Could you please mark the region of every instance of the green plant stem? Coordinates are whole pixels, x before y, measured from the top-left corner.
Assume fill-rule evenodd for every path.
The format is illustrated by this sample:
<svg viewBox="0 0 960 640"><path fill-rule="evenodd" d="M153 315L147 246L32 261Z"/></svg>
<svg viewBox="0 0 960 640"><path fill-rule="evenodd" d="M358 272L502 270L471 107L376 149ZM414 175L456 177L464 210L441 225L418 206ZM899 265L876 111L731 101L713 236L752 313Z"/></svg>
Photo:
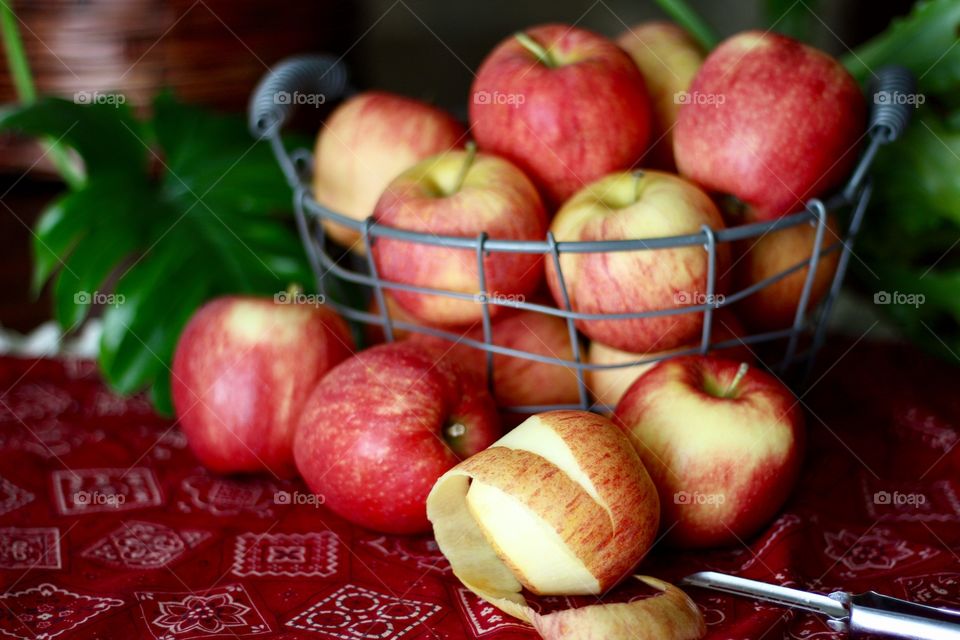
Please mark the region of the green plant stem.
<svg viewBox="0 0 960 640"><path fill-rule="evenodd" d="M30 104L36 101L37 95L33 79L25 52L16 17L10 4L11 0L0 0L0 24L9 71L20 102L24 104ZM82 171L73 160L65 147L47 136L44 141L48 154L59 174L72 189L76 189L84 185L85 179Z"/></svg>
<svg viewBox="0 0 960 640"><path fill-rule="evenodd" d="M719 40L703 19L683 0L656 0L657 4L673 19L689 32L707 51L712 50Z"/></svg>

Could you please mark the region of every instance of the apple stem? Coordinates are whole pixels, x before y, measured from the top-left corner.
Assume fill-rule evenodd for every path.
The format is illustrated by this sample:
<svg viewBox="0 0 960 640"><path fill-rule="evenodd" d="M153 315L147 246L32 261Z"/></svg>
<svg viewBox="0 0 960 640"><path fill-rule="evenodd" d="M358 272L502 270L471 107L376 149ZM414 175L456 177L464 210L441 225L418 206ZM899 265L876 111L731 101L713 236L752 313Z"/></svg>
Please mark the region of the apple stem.
<svg viewBox="0 0 960 640"><path fill-rule="evenodd" d="M548 49L539 43L524 32L517 32L514 36L519 43L530 52L536 56L539 62L551 68L558 66L556 61Z"/></svg>
<svg viewBox="0 0 960 640"><path fill-rule="evenodd" d="M293 300L299 298L303 294L303 290L302 286L298 283L293 282L288 285L286 291L288 299Z"/></svg>
<svg viewBox="0 0 960 640"><path fill-rule="evenodd" d="M458 175L457 179L450 194L457 193L461 188L471 167L476 159L477 149L475 142L469 141L466 145L466 157Z"/></svg>
<svg viewBox="0 0 960 640"><path fill-rule="evenodd" d="M634 199L639 200L640 198L641 186L645 173L643 170L634 170L632 174L634 178Z"/></svg>
<svg viewBox="0 0 960 640"><path fill-rule="evenodd" d="M738 387L749 369L749 364L746 362L741 362L735 376L726 390L723 395L726 398L731 398L735 396Z"/></svg>

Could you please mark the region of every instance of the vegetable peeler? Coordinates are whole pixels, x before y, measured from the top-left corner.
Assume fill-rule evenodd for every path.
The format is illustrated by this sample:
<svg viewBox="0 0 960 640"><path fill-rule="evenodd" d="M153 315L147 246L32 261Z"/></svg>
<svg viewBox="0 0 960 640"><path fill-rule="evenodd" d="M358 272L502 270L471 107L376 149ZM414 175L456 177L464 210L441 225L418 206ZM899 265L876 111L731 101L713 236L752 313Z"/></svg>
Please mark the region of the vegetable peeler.
<svg viewBox="0 0 960 640"><path fill-rule="evenodd" d="M682 584L705 588L760 600L824 615L828 626L836 632L846 632L853 636L871 635L908 640L960 640L960 611L918 604L870 591L860 594L855 594L839 591L824 595L747 579L716 572L707 571L692 574L683 579Z"/></svg>

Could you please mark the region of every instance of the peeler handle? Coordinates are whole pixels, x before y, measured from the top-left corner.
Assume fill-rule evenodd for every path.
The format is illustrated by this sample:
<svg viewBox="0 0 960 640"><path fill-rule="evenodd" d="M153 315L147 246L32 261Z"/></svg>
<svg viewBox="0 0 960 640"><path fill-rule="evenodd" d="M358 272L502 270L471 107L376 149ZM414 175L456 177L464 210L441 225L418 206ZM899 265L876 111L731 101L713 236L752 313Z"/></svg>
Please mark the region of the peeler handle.
<svg viewBox="0 0 960 640"><path fill-rule="evenodd" d="M960 611L917 604L886 596L871 591L850 597L848 629L853 637L870 635L908 640L960 640Z"/></svg>

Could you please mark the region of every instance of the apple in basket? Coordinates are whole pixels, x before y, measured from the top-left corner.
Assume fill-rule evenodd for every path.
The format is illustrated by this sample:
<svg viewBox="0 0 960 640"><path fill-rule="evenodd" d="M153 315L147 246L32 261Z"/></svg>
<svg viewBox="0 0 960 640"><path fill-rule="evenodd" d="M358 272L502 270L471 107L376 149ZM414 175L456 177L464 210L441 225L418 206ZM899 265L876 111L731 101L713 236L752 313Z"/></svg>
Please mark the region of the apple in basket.
<svg viewBox="0 0 960 640"><path fill-rule="evenodd" d="M314 159L314 196L319 203L336 212L357 220L363 220L370 216L380 195L393 178L422 159L449 149L462 147L465 141L465 132L461 124L448 114L426 103L382 91L369 91L357 95L344 102L330 115L317 138ZM362 253L363 247L359 232L325 219L323 223L327 233L335 242Z"/></svg>
<svg viewBox="0 0 960 640"><path fill-rule="evenodd" d="M480 66L473 85L469 107L471 131L480 147L509 159L531 176L553 203L559 204L583 186L610 172L631 167L643 155L649 140L651 106L641 74L628 55L612 41L586 30L561 24L551 24L531 28L500 43Z"/></svg>
<svg viewBox="0 0 960 640"><path fill-rule="evenodd" d="M733 288L738 292L809 260L816 242L816 225L812 223L799 225L766 234L758 238L749 238L738 242L739 257L733 268ZM732 305L747 326L754 331L769 331L790 328L793 324L809 269L805 266L783 278L767 285ZM820 255L811 286L807 307L809 313L828 292L839 263L840 251L836 249L829 253ZM831 215L828 219L820 247L823 252L832 245L840 242L840 231L835 218Z"/></svg>
<svg viewBox="0 0 960 640"><path fill-rule="evenodd" d="M321 381L303 407L294 447L297 468L310 489L325 498L325 504L347 520L376 531L404 534L429 530L424 502L435 480L461 460L483 450L500 436L500 426L494 402L482 384L423 345L404 342L375 346L338 365Z"/></svg>
<svg viewBox="0 0 960 640"><path fill-rule="evenodd" d="M642 23L629 28L618 37L616 42L628 52L642 73L651 99L653 116L651 137L653 144L642 165L672 170L676 167L673 154L673 130L681 104L688 99L687 91L704 58L703 50L684 29L670 22L655 21Z"/></svg>
<svg viewBox="0 0 960 640"><path fill-rule="evenodd" d="M658 360L644 364L613 368L586 370L586 377L589 389L597 403L612 410L633 383L656 365ZM752 362L753 358L750 348L737 341L745 333L742 326L736 315L725 309L717 309L712 318L711 344L733 342L726 348L714 351L715 355L726 358ZM613 348L593 340L589 346L587 361L593 365L611 365L667 357L678 351L686 351L696 349L700 346L698 341L670 351L645 353L631 353Z"/></svg>
<svg viewBox="0 0 960 640"><path fill-rule="evenodd" d="M621 400L614 413L614 420L627 432L659 491L663 527L670 542L680 547L703 547L737 543L750 537L777 513L793 488L799 472L805 439L803 415L794 394L774 377L745 363L707 356L684 356L661 362L634 383Z"/></svg>
<svg viewBox="0 0 960 640"><path fill-rule="evenodd" d="M419 233L429 237L446 236L477 238L484 232L492 239L527 240L542 241L546 233L546 214L538 192L529 179L511 163L496 156L480 153L471 145L467 151L450 151L424 160L395 178L380 197L374 215L380 224ZM463 325L481 320L483 311L477 254L473 249L452 248L381 236L374 243L373 254L379 274L388 281L466 294L466 298L456 298L445 295L392 289L392 297L408 312L424 323L435 325ZM541 254L527 253L488 252L483 258L487 292L492 296L528 296L542 283L543 262ZM495 316L503 308L493 305L491 311Z"/></svg>
<svg viewBox="0 0 960 640"><path fill-rule="evenodd" d="M493 358L493 396L499 406L507 407L575 404L579 402L579 386L576 370L570 367L502 354L495 354ZM573 361L573 355L567 323L563 318L529 310L523 310L493 321L491 329L493 344L546 357ZM451 359L476 376L484 385L487 381L486 351L467 345L420 333L413 333L408 335L411 341L436 345L445 358ZM474 326L463 334L474 340L484 342L483 326Z"/></svg>
<svg viewBox="0 0 960 640"><path fill-rule="evenodd" d="M723 219L709 196L692 183L674 175L653 171L616 172L585 187L564 204L553 220L551 228L557 241L604 241L644 239L701 233L703 225L716 229L723 228ZM685 247L594 252L563 252L559 258L562 275L572 309L578 312L596 314L629 313L682 308L707 303L708 254L700 244ZM643 318L579 320L578 327L592 339L618 349L639 353L670 350L695 341L702 329L702 310ZM555 301L561 308L564 303L559 276L552 261L547 261L547 280ZM728 245L721 243L717 245L717 275L723 273L728 263Z"/></svg>
<svg viewBox="0 0 960 640"><path fill-rule="evenodd" d="M172 398L177 418L195 455L208 468L223 473L269 470L280 476L292 476L294 471L292 445L296 424L305 401L316 384L327 371L352 353L353 345L349 330L343 320L331 310L322 306L249 297L222 297L209 302L194 314L179 338L172 363Z"/></svg>
<svg viewBox="0 0 960 640"><path fill-rule="evenodd" d="M865 127L866 103L859 87L838 61L816 49L776 33L751 31L735 35L719 45L707 58L690 87L687 102L681 107L674 133L674 153L679 171L712 192L733 196L757 218L765 221L802 208L804 201L839 185L853 167Z"/></svg>

